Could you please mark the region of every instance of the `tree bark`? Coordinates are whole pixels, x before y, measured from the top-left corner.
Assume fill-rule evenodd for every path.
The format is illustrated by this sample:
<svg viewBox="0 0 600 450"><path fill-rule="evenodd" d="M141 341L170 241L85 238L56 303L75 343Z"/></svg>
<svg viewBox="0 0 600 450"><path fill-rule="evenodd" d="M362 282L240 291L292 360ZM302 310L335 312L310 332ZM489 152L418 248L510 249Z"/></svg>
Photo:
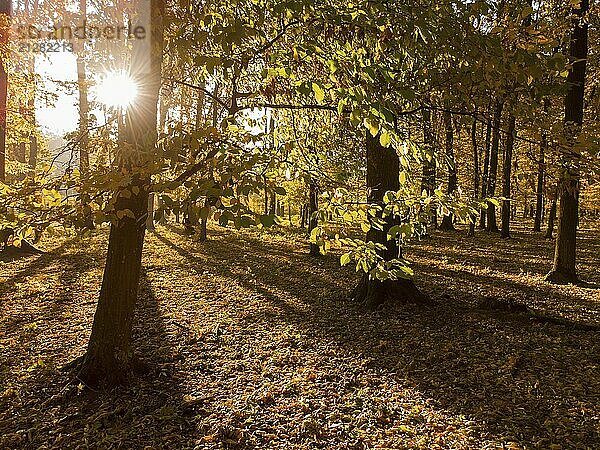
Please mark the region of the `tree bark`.
<svg viewBox="0 0 600 450"><path fill-rule="evenodd" d="M155 194L151 192L148 196L147 211L146 228L149 230L153 230L155 229L154 222L154 218Z"/></svg>
<svg viewBox="0 0 600 450"><path fill-rule="evenodd" d="M367 131L366 143L367 151L367 176L368 202L382 205L385 192L390 191L397 191L399 187L399 160L395 149L391 147L387 148L381 146L378 136L374 137ZM380 281L370 278L368 274L364 274L352 294L352 298L370 308L375 308L386 302L424 302L428 300L426 296L420 292L412 280L405 279ZM387 261L397 258L400 252L396 240L387 240L387 232L398 220L388 215L383 230L378 230L372 227L367 234L365 239L385 245L385 251L380 255Z"/></svg>
<svg viewBox="0 0 600 450"><path fill-rule="evenodd" d="M6 139L7 117L7 104L8 82L8 75L5 68L5 62L2 54L0 57L0 182L6 182ZM0 4L0 15L10 16L12 9L12 1L5 1ZM0 43L5 44L8 40L9 28L0 28Z"/></svg>
<svg viewBox="0 0 600 450"><path fill-rule="evenodd" d="M516 119L512 112L509 116L508 133L506 140L503 165L503 189L502 193L503 197L502 206L502 221L501 238L510 238L511 202L512 204L511 193L511 186L512 164L513 153L515 137L516 137Z"/></svg>
<svg viewBox="0 0 600 450"><path fill-rule="evenodd" d="M479 155L476 132L477 130L477 120L474 116L471 128L471 141L473 149L474 175L474 198L477 198L479 191L480 176ZM471 237L475 236L475 229L477 216L475 215L472 219L469 227L468 236Z"/></svg>
<svg viewBox="0 0 600 450"><path fill-rule="evenodd" d="M84 55L84 43L80 42L77 51L77 61L76 59L78 81L79 103L79 166L82 176L86 177L89 169L89 155L88 151L89 141L89 109L86 70ZM79 5L79 12L82 19L86 20L87 10L86 0L80 0Z"/></svg>
<svg viewBox="0 0 600 450"><path fill-rule="evenodd" d="M162 20L165 11L164 0L152 0L151 5L151 65L147 68L142 62L144 57L140 46L134 44L130 75L138 84L140 92L139 101L128 108L125 140L134 148L134 152L127 148L122 149L119 159L120 170L131 173L131 183L116 193L115 214L110 231L108 250L99 300L86 353L81 361L78 377L89 386L114 385L126 381L131 371L136 365L130 347L131 336L140 275L142 251L144 241L149 192L151 180L139 170L152 156L157 134L157 106L159 94L163 40ZM130 211L134 217L120 213Z"/></svg>
<svg viewBox="0 0 600 450"><path fill-rule="evenodd" d="M541 230L543 208L544 206L544 198L543 191L544 193L545 170L545 155L547 147L547 132L545 128L541 132L541 140L539 149L538 160L537 187L536 185L536 208L533 232L540 232ZM544 111L547 113L549 109L549 100L544 97Z"/></svg>
<svg viewBox="0 0 600 450"><path fill-rule="evenodd" d="M452 117L450 112L446 111L444 114L444 121L446 138L445 142L447 163L448 163L448 184L447 191L448 195L452 195L456 190L458 186L457 169L453 146L453 134ZM453 214L450 212L449 214L444 216L440 225L440 230L449 231L455 231L455 228L453 224L454 218Z"/></svg>
<svg viewBox="0 0 600 450"><path fill-rule="evenodd" d="M504 105L502 101L497 100L494 113L492 139L490 153L489 172L487 189L486 193L488 197L494 197L496 188L498 165L498 161L500 138L500 132L502 111ZM495 205L490 202L488 202L486 213L486 230L492 232L497 232L496 213Z"/></svg>
<svg viewBox="0 0 600 450"><path fill-rule="evenodd" d="M311 234L313 230L318 227L318 220L317 216L318 208L318 187L315 181L311 180L309 187L309 210L308 212L309 234ZM310 252L309 252L311 256L320 256L320 251L319 246L311 242L310 245Z"/></svg>
<svg viewBox="0 0 600 450"><path fill-rule="evenodd" d="M6 147L7 105L7 74L4 68L4 62L0 56L0 182L6 182Z"/></svg>
<svg viewBox="0 0 600 450"><path fill-rule="evenodd" d="M484 199L487 197L487 189L489 173L489 164L491 145L491 141L492 121L488 119L487 123L485 147L484 160L484 164L482 177L481 194L481 198ZM486 211L482 209L480 217L480 228L485 230L486 226Z"/></svg>
<svg viewBox="0 0 600 450"><path fill-rule="evenodd" d="M564 108L564 124L567 141L567 147L561 150L562 169L559 182L560 200L558 229L557 233L553 268L546 277L546 280L556 283L575 283L579 281L576 270L576 239L578 222L579 196L579 168L581 156L575 145L583 123L584 107L584 94L586 70L586 63L588 51L588 24L582 20L589 8L589 0L582 0L578 7L572 8L575 18L570 43L569 54L572 64L567 79L568 90L565 97Z"/></svg>
<svg viewBox="0 0 600 450"><path fill-rule="evenodd" d="M556 218L557 208L557 198L558 192L555 192L554 196L552 199L551 205L549 213L547 227L546 231L545 238L549 239L553 239L554 223Z"/></svg>
<svg viewBox="0 0 600 450"><path fill-rule="evenodd" d="M423 111L423 127L424 143L427 151L426 156L423 161L421 191L425 191L428 196L434 196L436 177L436 168L435 153L434 138L431 120L431 114L429 110L425 109ZM431 224L435 230L438 225L437 216L437 209L433 209L431 217Z"/></svg>

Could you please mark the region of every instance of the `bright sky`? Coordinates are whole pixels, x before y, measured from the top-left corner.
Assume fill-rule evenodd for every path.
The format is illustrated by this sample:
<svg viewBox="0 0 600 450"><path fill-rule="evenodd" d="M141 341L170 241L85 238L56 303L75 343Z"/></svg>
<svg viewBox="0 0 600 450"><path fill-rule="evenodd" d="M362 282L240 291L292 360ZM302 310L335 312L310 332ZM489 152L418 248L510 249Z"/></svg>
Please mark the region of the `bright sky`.
<svg viewBox="0 0 600 450"><path fill-rule="evenodd" d="M68 132L76 130L78 125L78 97L77 93L68 94L55 83L49 80L77 82L77 71L75 54L68 52L46 53L47 56L39 56L36 60L36 72L44 82L46 90L59 94L58 99L55 104L49 107L43 102L38 101L37 108L37 118L42 128L53 134L63 135Z"/></svg>

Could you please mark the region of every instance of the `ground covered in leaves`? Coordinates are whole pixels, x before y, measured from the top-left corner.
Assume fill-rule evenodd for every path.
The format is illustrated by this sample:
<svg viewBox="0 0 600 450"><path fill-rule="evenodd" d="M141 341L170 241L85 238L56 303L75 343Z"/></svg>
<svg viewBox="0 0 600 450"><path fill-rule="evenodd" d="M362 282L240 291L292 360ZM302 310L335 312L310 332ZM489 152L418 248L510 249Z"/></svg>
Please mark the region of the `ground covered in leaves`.
<svg viewBox="0 0 600 450"><path fill-rule="evenodd" d="M202 244L182 235L178 226L166 226L148 235L135 333L135 352L151 366L150 373L121 389L97 392L86 390L60 368L83 352L91 327L106 247L106 232L98 231L93 237L65 239L55 244L46 242L47 254L0 263L0 448L167 448L171 449L264 448L296 449L435 448L471 449L478 448L600 449L600 232L587 230L580 233L580 274L589 283L581 286L553 286L542 281L551 264L552 242L520 229L508 241L483 233L468 239L464 233L437 233L407 250L415 265L418 286L435 300L434 306L394 305L370 313L348 302L346 296L358 279L352 270L339 268L336 254L315 259L308 256L300 235L244 233L213 229L209 241ZM487 299L524 304L529 309L501 311L479 306Z"/></svg>

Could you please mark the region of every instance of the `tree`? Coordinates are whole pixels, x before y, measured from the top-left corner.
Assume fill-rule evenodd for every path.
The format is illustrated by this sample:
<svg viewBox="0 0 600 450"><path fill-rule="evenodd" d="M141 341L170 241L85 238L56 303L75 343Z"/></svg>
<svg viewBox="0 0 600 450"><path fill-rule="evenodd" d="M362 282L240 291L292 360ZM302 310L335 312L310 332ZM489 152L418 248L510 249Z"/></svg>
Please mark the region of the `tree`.
<svg viewBox="0 0 600 450"><path fill-rule="evenodd" d="M550 211L549 209L547 227L545 235L545 239L552 239L553 237L555 219L556 219L557 208L558 186L552 197Z"/></svg>
<svg viewBox="0 0 600 450"><path fill-rule="evenodd" d="M7 116L7 104L8 76L6 68L5 55L7 52L6 43L8 42L9 24L9 19L12 8L12 1L5 1L0 4L0 181L3 182L6 180L6 138Z"/></svg>
<svg viewBox="0 0 600 450"><path fill-rule="evenodd" d="M309 185L309 207L308 211L309 217L309 234L318 226L318 218L317 218L319 206L318 203L318 198L319 194L317 182L311 178ZM310 244L310 256L320 256L320 250L319 246L312 242Z"/></svg>
<svg viewBox="0 0 600 450"><path fill-rule="evenodd" d="M444 111L444 121L446 136L446 155L448 167L448 184L447 191L448 195L452 195L458 187L458 177L453 145L453 135L452 116L449 111ZM455 230L453 223L453 214L451 213L445 215L440 225L440 230L451 231Z"/></svg>
<svg viewBox="0 0 600 450"><path fill-rule="evenodd" d="M556 283L576 283L578 279L576 268L576 241L578 221L579 169L581 155L577 145L577 140L583 123L586 68L588 49L588 23L583 19L589 8L589 0L582 0L577 6L573 7L574 22L570 41L569 54L571 65L567 78L567 91L564 102L564 112L565 146L561 149L562 169L559 181L560 200L558 229L556 239L554 262L552 269L546 276L546 280Z"/></svg>
<svg viewBox="0 0 600 450"><path fill-rule="evenodd" d="M488 183L486 193L488 197L494 197L496 188L497 175L500 138L501 128L501 119L504 102L497 99L494 111L492 139L490 153ZM496 213L495 206L492 202L488 202L488 206L486 211L487 219L486 230L492 232L497 232Z"/></svg>
<svg viewBox="0 0 600 450"><path fill-rule="evenodd" d="M423 125L423 138L425 150L425 154L422 160L422 168L421 191L426 193L429 197L434 194L436 181L436 154L434 146L434 138L431 120L431 112L427 109L423 109L422 115ZM437 215L435 210L431 218L431 223L434 229L438 227Z"/></svg>
<svg viewBox="0 0 600 450"><path fill-rule="evenodd" d="M511 200L511 178L514 143L516 135L516 119L513 113L509 114L508 132L506 140L503 164L503 189L502 193L503 197L502 206L502 219L501 238L510 238L511 204L513 200Z"/></svg>
<svg viewBox="0 0 600 450"><path fill-rule="evenodd" d="M152 0L151 5L151 62L150 67L144 65L143 46L137 41L133 49L131 77L137 81L140 93L138 102L128 108L125 145L120 149L119 168L128 182L123 189L118 190L114 197L115 216L111 224L107 257L98 304L86 353L78 365L78 377L88 385L117 384L125 381L135 362L130 347L130 342L141 267L141 260L145 231L148 197L151 181L143 170L151 162L157 133L157 108L160 85L161 63L163 39L163 20L165 9L163 0Z"/></svg>
<svg viewBox="0 0 600 450"><path fill-rule="evenodd" d="M539 147L537 180L536 189L536 206L533 232L540 232L541 230L542 216L544 204L545 165L545 156L548 145L548 134L545 128L541 132L541 139ZM544 113L548 113L550 103L548 98L544 98Z"/></svg>
<svg viewBox="0 0 600 450"><path fill-rule="evenodd" d="M486 126L485 153L484 151L483 165L484 164L482 175L481 196L483 200L487 197L487 193L489 173L490 154L491 146L492 123L491 119L487 119ZM482 210L480 217L480 228L485 230L486 226L486 220L487 216L485 210Z"/></svg>
<svg viewBox="0 0 600 450"><path fill-rule="evenodd" d="M379 137L373 137L371 133L367 132L366 142L367 154L367 176L368 202L374 204L383 206L385 192L396 191L400 188L399 177L399 159L395 149L391 147L387 148L381 145ZM352 298L362 303L369 308L374 308L388 301L395 302L422 302L426 300L426 296L419 290L411 279L385 280L381 281L365 273L352 294ZM392 261L400 256L400 249L395 239L388 240L388 232L398 221L393 215L389 215L383 219L381 230L372 225L365 240L379 244L384 247L378 254L386 261Z"/></svg>
<svg viewBox="0 0 600 450"><path fill-rule="evenodd" d="M479 151L477 140L477 111L475 111L475 115L472 121L470 137L471 137L471 143L473 150L473 163L474 167L473 180L473 197L477 198L479 192L480 176ZM468 236L473 237L475 234L475 229L477 216L472 216L470 224L468 234Z"/></svg>

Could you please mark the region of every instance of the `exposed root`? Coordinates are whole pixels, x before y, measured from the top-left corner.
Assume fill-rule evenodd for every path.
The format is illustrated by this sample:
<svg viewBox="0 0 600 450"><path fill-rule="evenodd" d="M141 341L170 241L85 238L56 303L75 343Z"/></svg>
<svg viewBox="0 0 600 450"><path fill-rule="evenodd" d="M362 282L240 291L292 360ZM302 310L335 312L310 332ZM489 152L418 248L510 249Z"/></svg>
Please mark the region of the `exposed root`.
<svg viewBox="0 0 600 450"><path fill-rule="evenodd" d="M366 275L364 275L357 286L353 291L351 295L352 299L370 309L374 309L388 303L402 303L431 304L432 300L426 295L419 290L412 280L388 280L384 281L372 280Z"/></svg>

